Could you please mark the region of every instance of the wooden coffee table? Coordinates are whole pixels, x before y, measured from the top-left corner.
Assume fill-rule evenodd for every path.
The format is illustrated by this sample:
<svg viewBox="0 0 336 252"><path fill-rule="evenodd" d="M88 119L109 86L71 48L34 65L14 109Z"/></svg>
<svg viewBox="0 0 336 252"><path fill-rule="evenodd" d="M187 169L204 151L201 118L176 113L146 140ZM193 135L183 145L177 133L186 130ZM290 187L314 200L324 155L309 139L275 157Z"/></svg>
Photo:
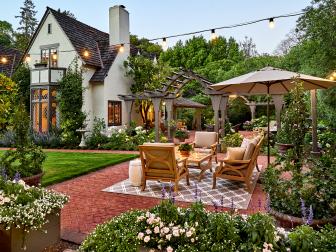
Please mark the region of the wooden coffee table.
<svg viewBox="0 0 336 252"><path fill-rule="evenodd" d="M200 182L202 178L205 171L209 169L212 173L212 155L211 153L191 152L189 157L187 157L187 164L188 168L193 168L200 169L201 171L198 179Z"/></svg>

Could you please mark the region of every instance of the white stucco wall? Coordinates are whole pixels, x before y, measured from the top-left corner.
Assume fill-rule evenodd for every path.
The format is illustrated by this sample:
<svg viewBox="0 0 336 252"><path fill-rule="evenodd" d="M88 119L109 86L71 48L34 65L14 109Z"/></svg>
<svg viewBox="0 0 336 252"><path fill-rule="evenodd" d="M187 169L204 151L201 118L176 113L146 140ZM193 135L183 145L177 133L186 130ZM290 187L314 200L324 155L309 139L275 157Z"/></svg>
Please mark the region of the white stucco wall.
<svg viewBox="0 0 336 252"><path fill-rule="evenodd" d="M104 102L102 105L101 111L103 114L105 120L107 124L108 108L108 100L115 100L119 101L118 94L129 94L130 92L131 80L125 76L126 71L123 65L125 60L129 57L129 45L125 45L125 49L123 53L119 52L115 60L108 73L108 75L105 79L104 86ZM128 117L129 111L126 111L125 103L122 101L122 125L127 124L128 122Z"/></svg>
<svg viewBox="0 0 336 252"><path fill-rule="evenodd" d="M62 67L67 68L75 58L77 55L77 53L66 35L65 34L52 14L49 14L40 29L32 45L28 52L30 55L31 59L28 63L31 69L33 69L36 62L40 62L41 58L41 50L40 46L45 46L53 44L59 44L58 51L58 67ZM52 24L52 33L48 35L48 24ZM68 52L61 52L66 51Z"/></svg>

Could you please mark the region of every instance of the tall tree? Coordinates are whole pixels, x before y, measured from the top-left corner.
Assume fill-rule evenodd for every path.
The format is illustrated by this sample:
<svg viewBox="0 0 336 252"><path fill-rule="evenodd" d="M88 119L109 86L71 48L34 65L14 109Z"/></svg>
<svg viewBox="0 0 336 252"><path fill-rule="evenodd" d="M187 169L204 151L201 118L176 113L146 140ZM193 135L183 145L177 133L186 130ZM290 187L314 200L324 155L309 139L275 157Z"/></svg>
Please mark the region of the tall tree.
<svg viewBox="0 0 336 252"><path fill-rule="evenodd" d="M126 69L126 75L133 79L133 83L131 87L132 94L140 94L146 90L152 91L161 87L162 87L161 82L165 81L165 77L169 75L171 69L160 61L156 63L152 60L142 55L138 55L140 56L129 57L127 61L123 62ZM147 125L149 120L148 115L149 110L152 104L149 100L140 100L142 101L137 101L137 105L144 124Z"/></svg>
<svg viewBox="0 0 336 252"><path fill-rule="evenodd" d="M21 63L15 71L12 77L12 80L16 83L17 87L18 97L18 103L20 100L25 107L26 111L30 111L30 70L28 64Z"/></svg>
<svg viewBox="0 0 336 252"><path fill-rule="evenodd" d="M13 29L11 24L6 21L1 21L0 19L0 45L2 45L8 47L12 46L13 42Z"/></svg>
<svg viewBox="0 0 336 252"><path fill-rule="evenodd" d="M257 48L256 50L256 45L253 41L252 38L247 38L249 37L245 36L243 41L240 42L239 45L240 48L246 58L254 57L258 55Z"/></svg>
<svg viewBox="0 0 336 252"><path fill-rule="evenodd" d="M35 6L32 0L24 0L23 7L20 7L20 15L16 16L15 17L19 19L19 23L20 25L17 30L19 31L16 35L16 47L21 50L24 51L28 45L30 40L32 37L35 31L36 27L38 23L36 16L37 11L35 10Z"/></svg>

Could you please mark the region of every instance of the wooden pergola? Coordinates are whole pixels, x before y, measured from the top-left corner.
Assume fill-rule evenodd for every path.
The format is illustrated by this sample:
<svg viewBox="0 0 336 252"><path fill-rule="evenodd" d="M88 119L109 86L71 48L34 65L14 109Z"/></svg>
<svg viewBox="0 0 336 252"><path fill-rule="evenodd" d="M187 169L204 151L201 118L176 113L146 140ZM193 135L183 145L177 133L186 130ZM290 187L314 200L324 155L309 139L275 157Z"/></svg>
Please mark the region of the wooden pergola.
<svg viewBox="0 0 336 252"><path fill-rule="evenodd" d="M213 85L213 83L193 71L180 68L180 71L174 71L172 76L166 77L167 82L161 83L163 88L152 91L146 90L141 94L118 95L120 99L125 101L126 106L126 110L129 111L129 123L131 120L131 112L134 101L141 100L151 100L153 104L155 117L155 138L156 142L159 142L159 126L160 110L162 102L165 104L167 112L167 120L170 121L173 119L173 114L174 102L179 96L180 98L182 88L188 83L192 81L196 81L200 83L205 94L210 96L214 113L215 131L218 131L219 128L224 127L227 111L226 111L228 99L228 94L215 90L209 85ZM169 123L168 126L168 137L171 138L170 134ZM219 118L219 111L221 111L221 121ZM220 121L222 125L218 125Z"/></svg>

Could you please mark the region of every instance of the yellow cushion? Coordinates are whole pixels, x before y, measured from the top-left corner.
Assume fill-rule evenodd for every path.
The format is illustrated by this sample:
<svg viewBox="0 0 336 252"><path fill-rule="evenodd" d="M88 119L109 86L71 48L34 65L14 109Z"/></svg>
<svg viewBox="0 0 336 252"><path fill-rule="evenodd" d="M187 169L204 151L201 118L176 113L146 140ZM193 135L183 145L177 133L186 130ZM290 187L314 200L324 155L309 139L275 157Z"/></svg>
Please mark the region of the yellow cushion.
<svg viewBox="0 0 336 252"><path fill-rule="evenodd" d="M246 160L251 159L253 153L256 145L251 141L250 141L247 146L244 154L243 159Z"/></svg>
<svg viewBox="0 0 336 252"><path fill-rule="evenodd" d="M227 150L227 154L228 152L227 158L231 160L241 160L243 159L246 148L238 147L228 147Z"/></svg>
<svg viewBox="0 0 336 252"><path fill-rule="evenodd" d="M204 147L210 148L211 145L217 143L217 133L215 132L206 132L196 131L195 134L195 147L203 148Z"/></svg>

